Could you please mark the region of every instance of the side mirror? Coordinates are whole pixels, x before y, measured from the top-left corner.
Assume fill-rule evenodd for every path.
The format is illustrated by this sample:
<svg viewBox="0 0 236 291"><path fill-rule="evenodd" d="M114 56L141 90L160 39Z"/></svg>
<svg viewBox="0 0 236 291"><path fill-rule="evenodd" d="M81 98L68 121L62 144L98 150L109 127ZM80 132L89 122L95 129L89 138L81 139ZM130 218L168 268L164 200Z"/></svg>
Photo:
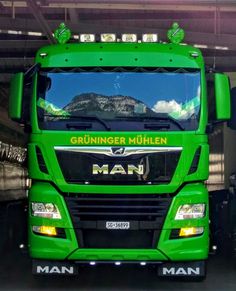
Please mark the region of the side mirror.
<svg viewBox="0 0 236 291"><path fill-rule="evenodd" d="M232 130L236 130L236 87L235 87L231 89L231 117L229 121L228 122L228 127L232 129Z"/></svg>
<svg viewBox="0 0 236 291"><path fill-rule="evenodd" d="M226 120L230 119L231 115L230 96L230 85L228 76L224 74L216 73L215 76L215 88L216 112L216 116L217 120Z"/></svg>
<svg viewBox="0 0 236 291"><path fill-rule="evenodd" d="M23 98L24 78L24 74L23 72L15 74L12 78L10 87L10 91L9 110L9 117L14 120L16 121L20 121L22 116L22 106Z"/></svg>

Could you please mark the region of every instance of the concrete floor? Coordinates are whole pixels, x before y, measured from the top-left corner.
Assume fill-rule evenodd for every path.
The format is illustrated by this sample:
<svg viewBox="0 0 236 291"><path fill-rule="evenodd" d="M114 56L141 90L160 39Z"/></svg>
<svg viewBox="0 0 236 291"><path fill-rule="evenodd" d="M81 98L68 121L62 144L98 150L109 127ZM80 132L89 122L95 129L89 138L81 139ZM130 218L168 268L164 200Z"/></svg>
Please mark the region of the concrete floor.
<svg viewBox="0 0 236 291"><path fill-rule="evenodd" d="M81 267L79 276L75 278L67 277L44 277L34 278L31 274L31 264L27 254L22 254L16 251L8 255L6 251L1 257L0 274L0 290L52 290L81 290L97 290L101 291L110 290L169 290L218 290L227 291L236 290L236 262L229 256L222 254L215 255L210 257L208 265L208 270L207 279L202 282L184 282L173 280L170 281L161 279L156 276L156 271L150 267L149 269L138 266L95 266Z"/></svg>

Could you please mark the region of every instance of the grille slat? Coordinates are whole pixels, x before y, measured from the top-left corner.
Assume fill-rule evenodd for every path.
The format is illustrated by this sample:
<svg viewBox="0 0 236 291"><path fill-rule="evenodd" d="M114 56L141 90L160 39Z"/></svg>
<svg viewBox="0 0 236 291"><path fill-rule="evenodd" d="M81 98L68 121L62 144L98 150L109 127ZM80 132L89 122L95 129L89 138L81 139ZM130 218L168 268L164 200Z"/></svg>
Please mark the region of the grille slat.
<svg viewBox="0 0 236 291"><path fill-rule="evenodd" d="M74 199L75 204L76 203L79 201L87 201L85 202L94 201L100 201L107 202L112 201L110 202L123 201L130 201L130 199L132 199L132 203L137 202L144 202L144 198L140 198L132 197L132 195L131 194L129 198L111 198L107 197L105 198L101 198L95 197L97 198L89 197L89 201L88 198L84 198L79 197L73 198L69 197L72 203ZM146 198L145 196L145 203L148 202L155 202L156 200L156 198ZM169 201L169 197L168 199L162 197L160 203L164 203ZM109 196L111 195L109 194L108 194ZM121 195L119 196L124 196L122 195Z"/></svg>
<svg viewBox="0 0 236 291"><path fill-rule="evenodd" d="M122 212L118 213L115 213L116 216L129 216L133 215L142 216L154 215L158 216L156 215L158 214L149 212L143 213L134 212L130 213L126 212L121 213ZM80 212L79 216L84 215L92 215L90 216L96 215L103 216L104 214L105 213L95 212ZM106 212L106 215L109 216L114 216L114 212Z"/></svg>
<svg viewBox="0 0 236 291"><path fill-rule="evenodd" d="M122 206L99 205L81 205L79 206L75 206L74 209L77 210L85 208L96 209L128 209L159 209L159 210L167 208L164 206L130 206Z"/></svg>
<svg viewBox="0 0 236 291"><path fill-rule="evenodd" d="M76 194L76 197L71 194L65 198L76 233L80 248L152 248L156 248L160 233L161 228L163 224L172 199L169 195L132 194L105 194ZM125 221L130 222L130 229L126 230L114 230L106 229L106 221Z"/></svg>

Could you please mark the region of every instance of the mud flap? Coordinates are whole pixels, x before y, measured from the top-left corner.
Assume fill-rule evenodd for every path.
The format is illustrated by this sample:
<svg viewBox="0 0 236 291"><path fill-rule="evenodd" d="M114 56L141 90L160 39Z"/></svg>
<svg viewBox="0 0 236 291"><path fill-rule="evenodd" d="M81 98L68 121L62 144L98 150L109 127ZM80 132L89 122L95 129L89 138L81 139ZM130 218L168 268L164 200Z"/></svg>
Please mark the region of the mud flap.
<svg viewBox="0 0 236 291"><path fill-rule="evenodd" d="M67 275L71 276L78 275L78 268L75 264L67 262L61 261L55 261L33 260L32 263L32 274L37 275L61 275L65 276Z"/></svg>
<svg viewBox="0 0 236 291"><path fill-rule="evenodd" d="M205 261L194 261L192 262L170 262L161 264L158 268L158 275L162 277L197 277L201 278L206 276L206 270Z"/></svg>

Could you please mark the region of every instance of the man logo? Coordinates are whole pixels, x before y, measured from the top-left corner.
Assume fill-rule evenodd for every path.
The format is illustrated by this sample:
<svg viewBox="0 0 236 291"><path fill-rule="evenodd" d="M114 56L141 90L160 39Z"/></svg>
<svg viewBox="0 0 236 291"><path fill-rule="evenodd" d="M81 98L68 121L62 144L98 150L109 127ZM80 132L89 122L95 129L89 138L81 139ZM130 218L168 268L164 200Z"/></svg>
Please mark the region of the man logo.
<svg viewBox="0 0 236 291"><path fill-rule="evenodd" d="M178 268L172 267L170 268L164 267L162 272L164 273L162 274L167 276L174 275L184 276L189 275L191 276L194 275L200 275L200 269L199 267L193 268L189 267L185 268L182 267Z"/></svg>
<svg viewBox="0 0 236 291"><path fill-rule="evenodd" d="M143 175L144 173L144 166L142 165L135 166L135 165L130 164L125 167L120 164L116 164L111 168L110 169L108 164L101 165L101 166L97 164L93 164L92 167L92 174L95 175L101 174L106 175L113 175L117 174L126 175L135 175L133 174L139 175Z"/></svg>
<svg viewBox="0 0 236 291"><path fill-rule="evenodd" d="M36 273L39 274L61 274L66 275L66 274L70 275L74 274L74 267L72 266L68 267L64 266L42 266L38 265L36 269Z"/></svg>
<svg viewBox="0 0 236 291"><path fill-rule="evenodd" d="M111 150L113 155L124 155L125 151L125 148L123 147L112 147Z"/></svg>

